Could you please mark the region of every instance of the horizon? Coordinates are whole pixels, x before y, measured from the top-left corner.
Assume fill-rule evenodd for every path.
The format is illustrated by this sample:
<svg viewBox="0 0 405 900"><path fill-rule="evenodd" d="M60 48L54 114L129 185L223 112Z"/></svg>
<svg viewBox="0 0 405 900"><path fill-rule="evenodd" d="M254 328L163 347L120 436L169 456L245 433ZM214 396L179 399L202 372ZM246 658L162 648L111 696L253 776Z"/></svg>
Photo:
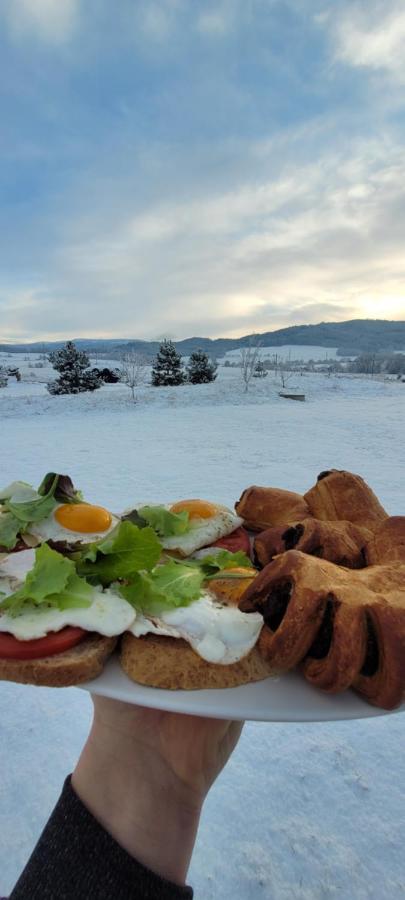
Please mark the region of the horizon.
<svg viewBox="0 0 405 900"><path fill-rule="evenodd" d="M73 332L92 339L96 322L100 339L118 339L122 333L140 334L147 342L164 334L181 341L190 333L232 338L304 323L386 317L400 322L405 308L404 224L405 188L404 138L405 12L399 0L347 0L327 11L322 0L268 2L223 0L203 8L180 0L122 0L118 10L106 0L90 5L81 0L14 0L0 8L0 43L3 77L0 111L3 124L0 179L4 197L0 212L3 235L0 250L0 342L66 341Z"/></svg>
<svg viewBox="0 0 405 900"><path fill-rule="evenodd" d="M274 329L268 331L248 333L243 333L233 338L223 335L216 337L198 334L188 335L182 338L178 338L172 335L162 335L150 338L142 338L137 336L133 336L124 338L119 336L115 337L95 335L87 336L77 335L73 337L58 337L50 339L38 337L33 340L21 341L13 341L1 340L0 334L0 345L8 345L11 347L15 345L26 345L70 341L74 343L80 341L90 341L95 342L102 341L130 343L133 341L140 341L148 343L158 343L164 340L170 340L175 343L187 340L236 340L256 336L259 338L266 334L276 334L285 329ZM350 324L360 322L374 322L396 324L405 324L405 319L384 319L357 318L341 321L326 321L306 323L299 325L293 325L287 326L287 330L298 327L341 324Z"/></svg>

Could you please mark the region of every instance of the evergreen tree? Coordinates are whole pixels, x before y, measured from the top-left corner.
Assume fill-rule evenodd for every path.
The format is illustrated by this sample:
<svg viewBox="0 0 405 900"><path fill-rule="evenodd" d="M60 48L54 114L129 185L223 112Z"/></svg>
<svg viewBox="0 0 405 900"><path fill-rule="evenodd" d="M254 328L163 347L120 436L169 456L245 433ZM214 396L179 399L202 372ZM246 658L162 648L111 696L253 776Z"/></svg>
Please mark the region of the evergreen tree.
<svg viewBox="0 0 405 900"><path fill-rule="evenodd" d="M5 368L1 366L0 367L0 388L5 387L6 387L8 383L7 372Z"/></svg>
<svg viewBox="0 0 405 900"><path fill-rule="evenodd" d="M177 352L173 342L169 340L164 340L160 346L152 371L152 384L155 386L172 386L184 384L186 377L182 365L181 357Z"/></svg>
<svg viewBox="0 0 405 900"><path fill-rule="evenodd" d="M260 378L266 377L267 376L267 372L265 368L263 363L259 360L256 364L253 373L253 377Z"/></svg>
<svg viewBox="0 0 405 900"><path fill-rule="evenodd" d="M207 356L209 355L201 350L196 350L191 354L187 368L188 381L193 384L207 383L212 382L216 379L217 365Z"/></svg>
<svg viewBox="0 0 405 900"><path fill-rule="evenodd" d="M75 394L95 390L101 386L102 382L98 375L89 369L90 363L89 359L86 353L78 350L73 342L69 341L61 350L55 351L49 354L48 359L54 368L60 373L60 377L47 385L48 392L54 395L63 394Z"/></svg>

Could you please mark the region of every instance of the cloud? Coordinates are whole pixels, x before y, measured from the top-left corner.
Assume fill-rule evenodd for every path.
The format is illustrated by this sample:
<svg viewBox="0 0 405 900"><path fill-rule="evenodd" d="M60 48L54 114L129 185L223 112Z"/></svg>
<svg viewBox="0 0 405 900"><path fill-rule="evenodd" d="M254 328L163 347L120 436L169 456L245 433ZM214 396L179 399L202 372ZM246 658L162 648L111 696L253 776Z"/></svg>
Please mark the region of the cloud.
<svg viewBox="0 0 405 900"><path fill-rule="evenodd" d="M384 71L402 83L405 81L405 12L402 0L383 0L366 0L357 0L334 12L329 12L318 15L318 22L329 30L335 44L335 54L337 59L352 66Z"/></svg>
<svg viewBox="0 0 405 900"><path fill-rule="evenodd" d="M281 141L261 153L257 141L241 150L242 172L233 174L234 190L202 190L177 157L176 161L187 197L155 197L136 210L134 185L128 172L122 183L114 181L116 209L114 217L105 216L101 193L99 210L94 204L97 191L92 190L92 216L87 196L79 197L87 213L80 214L80 206L60 234L46 266L48 274L35 288L33 299L18 317L19 332L24 326L27 335L91 333L151 337L166 330L180 337L198 333L213 336L243 334L291 324L372 316L400 319L404 308L405 167L401 146L389 140L352 142L350 157L339 147L324 146L315 161L310 159L313 134L305 148L301 134L301 150L306 162L286 161ZM256 160L255 179L245 177L246 153ZM6 325L13 313L5 311L3 321Z"/></svg>
<svg viewBox="0 0 405 900"><path fill-rule="evenodd" d="M49 44L59 44L68 40L73 36L79 17L80 0L6 0L3 6L3 12L12 35L18 38L30 38L35 37Z"/></svg>

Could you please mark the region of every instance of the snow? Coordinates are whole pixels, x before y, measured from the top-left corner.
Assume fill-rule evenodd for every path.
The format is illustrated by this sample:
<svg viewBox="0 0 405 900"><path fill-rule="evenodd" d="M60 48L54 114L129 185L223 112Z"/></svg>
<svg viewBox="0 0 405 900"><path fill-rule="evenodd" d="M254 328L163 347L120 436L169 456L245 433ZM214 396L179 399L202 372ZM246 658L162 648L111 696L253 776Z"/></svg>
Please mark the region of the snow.
<svg viewBox="0 0 405 900"><path fill-rule="evenodd" d="M173 388L140 387L135 406L125 385L108 385L93 394L51 398L43 384L11 381L0 393L0 414L2 425L2 484L19 478L38 484L46 470L67 471L89 500L110 506L115 512L140 498L163 502L195 495L232 505L247 484L262 483L305 492L314 482L319 471L329 467L346 468L364 475L391 515L404 513L404 426L405 388L399 382L319 375L295 376L287 387L298 386L308 397L302 404L280 399L272 375L252 383L247 395L243 393L239 370L221 368L214 384ZM404 758L405 716L397 715L368 720L307 725L247 723L239 746L207 799L189 878L197 899L280 900L398 900L405 895L405 872L403 848L405 763ZM0 806L0 894L10 891L56 801L65 775L72 770L90 725L91 703L86 693L71 688L61 691L2 683L0 689L2 732Z"/></svg>
<svg viewBox="0 0 405 900"><path fill-rule="evenodd" d="M261 359L272 359L277 356L278 361L299 360L305 362L312 361L339 361L341 357L337 352L339 348L327 348L313 345L282 345L280 346L265 346L259 348L259 355ZM237 362L240 356L240 349L227 351L224 358L232 362Z"/></svg>

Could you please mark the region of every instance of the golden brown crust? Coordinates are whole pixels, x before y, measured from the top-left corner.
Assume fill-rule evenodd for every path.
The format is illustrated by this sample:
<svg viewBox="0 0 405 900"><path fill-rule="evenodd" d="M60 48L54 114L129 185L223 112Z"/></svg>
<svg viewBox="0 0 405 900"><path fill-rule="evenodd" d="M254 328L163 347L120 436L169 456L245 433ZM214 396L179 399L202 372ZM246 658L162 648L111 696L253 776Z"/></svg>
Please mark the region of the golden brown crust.
<svg viewBox="0 0 405 900"><path fill-rule="evenodd" d="M309 490L304 496L309 508L311 515L318 519L331 521L340 520L346 520L367 528L373 532L378 528L380 524L388 515L371 489L361 477L350 472L335 470L329 471L320 473L316 485Z"/></svg>
<svg viewBox="0 0 405 900"><path fill-rule="evenodd" d="M392 606L380 604L368 609L367 623L368 627L368 653L363 667L358 676L353 683L353 688L365 699L373 705L387 709L393 709L400 704L405 697L405 618L404 611ZM402 576L405 580L405 566L402 566Z"/></svg>
<svg viewBox="0 0 405 900"><path fill-rule="evenodd" d="M311 513L305 500L300 494L282 489L269 487L251 486L245 490L235 505L235 509L238 515L244 519L246 527L256 531L261 531L271 526L292 523L308 517Z"/></svg>
<svg viewBox="0 0 405 900"><path fill-rule="evenodd" d="M185 640L149 634L139 639L127 632L122 639L121 650L121 664L128 677L141 684L171 690L192 690L228 688L262 680L268 677L273 671L260 654L256 646L248 655L238 662L230 665L220 665L208 663L195 653Z"/></svg>
<svg viewBox="0 0 405 900"><path fill-rule="evenodd" d="M113 651L117 642L117 637L107 637L91 632L85 639L74 647L61 653L46 657L30 660L12 660L0 659L0 680L6 680L20 683L54 687L62 687L71 686L91 680L99 675L102 671L106 661Z"/></svg>
<svg viewBox="0 0 405 900"><path fill-rule="evenodd" d="M366 655L366 643L367 633L364 615L362 609L338 603L329 599L330 611L327 616L333 620L330 624L332 634L328 634L328 626L321 628L314 643L302 665L302 670L305 677L312 685L331 693L337 693L350 687L361 669ZM320 654L318 659L316 653ZM330 643L328 648L328 638Z"/></svg>
<svg viewBox="0 0 405 900"><path fill-rule="evenodd" d="M365 547L365 556L367 565L383 564L393 562L401 562L405 563L405 516L394 516L387 518L382 522L377 530Z"/></svg>
<svg viewBox="0 0 405 900"><path fill-rule="evenodd" d="M239 606L243 612L258 611L263 615L265 624L261 632L258 644L260 652L273 668L279 671L286 671L294 667L303 659L314 640L322 622L327 599L328 591L318 591L318 585L310 585L305 577L306 564L311 558L300 552L292 550L283 554L265 567L245 593Z"/></svg>
<svg viewBox="0 0 405 900"><path fill-rule="evenodd" d="M259 647L272 666L285 670L304 660L303 671L308 680L325 690L335 692L351 686L373 704L389 709L399 704L404 696L405 684L405 565L400 563L372 566L359 570L350 570L291 549L278 557L266 567L246 592L240 604L242 611L257 610L263 614L265 622L259 641Z"/></svg>
<svg viewBox="0 0 405 900"><path fill-rule="evenodd" d="M346 521L330 522L309 518L288 526L277 526L266 530L258 535L254 541L254 549L255 557L261 566L265 566L276 556L290 549L295 549L330 561L348 568L362 568L365 564L365 559L362 551L365 545L372 537L372 533L367 529Z"/></svg>

